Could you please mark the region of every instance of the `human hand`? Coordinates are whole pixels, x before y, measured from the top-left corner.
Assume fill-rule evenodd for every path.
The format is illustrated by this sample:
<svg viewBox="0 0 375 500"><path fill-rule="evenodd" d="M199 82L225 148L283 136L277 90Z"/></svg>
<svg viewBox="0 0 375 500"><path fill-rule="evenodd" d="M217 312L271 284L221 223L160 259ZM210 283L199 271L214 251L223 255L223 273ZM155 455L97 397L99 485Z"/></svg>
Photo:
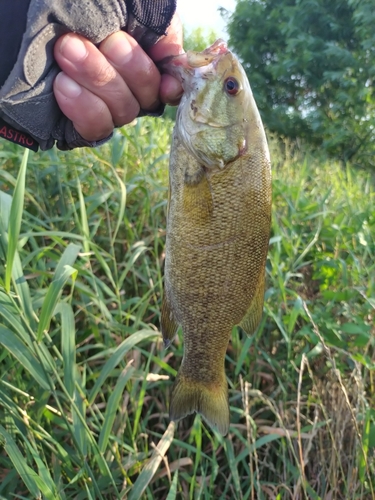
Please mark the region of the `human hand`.
<svg viewBox="0 0 375 500"><path fill-rule="evenodd" d="M179 17L175 15L166 35L146 53L131 36L122 31L110 35L97 47L82 36L72 33L66 34L59 38L55 45L54 56L62 71L56 78L54 84L54 94L61 110L73 123L76 130L87 141L98 141L107 137L116 126L121 126L131 122L139 113L140 109L152 112L158 109L160 103L177 104L182 93L181 85L177 80L169 75L160 75L155 63L168 56L182 53L182 29Z"/></svg>

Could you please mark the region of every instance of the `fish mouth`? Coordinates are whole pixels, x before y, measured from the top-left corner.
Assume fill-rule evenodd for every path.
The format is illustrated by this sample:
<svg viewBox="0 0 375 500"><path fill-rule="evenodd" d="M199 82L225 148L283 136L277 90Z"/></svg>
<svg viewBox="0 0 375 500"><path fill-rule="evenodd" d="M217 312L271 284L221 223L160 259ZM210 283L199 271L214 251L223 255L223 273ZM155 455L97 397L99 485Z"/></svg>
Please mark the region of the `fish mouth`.
<svg viewBox="0 0 375 500"><path fill-rule="evenodd" d="M209 64L219 57L228 53L229 51L226 43L223 39L218 39L211 46L207 48L202 52L197 52L191 51L187 52L187 59L188 63L191 68L198 68Z"/></svg>
<svg viewBox="0 0 375 500"><path fill-rule="evenodd" d="M183 54L168 57L159 62L158 66L163 72L171 75L178 79L182 84L185 80L184 74L188 73L193 76L199 71L199 68L203 68L210 65L215 68L220 58L229 52L227 44L224 40L218 38L212 45L201 52L189 51Z"/></svg>

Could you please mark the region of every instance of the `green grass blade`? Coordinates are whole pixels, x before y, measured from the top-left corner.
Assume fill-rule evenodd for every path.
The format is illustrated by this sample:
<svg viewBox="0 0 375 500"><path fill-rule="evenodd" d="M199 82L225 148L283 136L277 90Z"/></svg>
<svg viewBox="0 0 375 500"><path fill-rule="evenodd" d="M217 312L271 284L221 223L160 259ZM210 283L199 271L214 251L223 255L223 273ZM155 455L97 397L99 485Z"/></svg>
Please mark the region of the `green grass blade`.
<svg viewBox="0 0 375 500"><path fill-rule="evenodd" d="M50 390L50 386L47 380L44 372L38 360L24 344L8 329L1 325L0 326L0 342L10 353L14 357L19 361L26 371L30 373L37 383L47 390Z"/></svg>
<svg viewBox="0 0 375 500"><path fill-rule="evenodd" d="M33 349L33 341L29 333L25 328L20 319L19 312L15 306L12 300L9 296L4 293L0 292L0 317L2 316L6 322L13 330L25 343L29 348Z"/></svg>
<svg viewBox="0 0 375 500"><path fill-rule="evenodd" d="M244 364L247 357L248 357L250 348L254 342L254 338L252 337L247 337L244 343L237 361L235 371L235 376L238 376Z"/></svg>
<svg viewBox="0 0 375 500"><path fill-rule="evenodd" d="M94 500L94 498L91 493L89 487L87 483L85 483L85 487L87 495L87 499L90 500Z"/></svg>
<svg viewBox="0 0 375 500"><path fill-rule="evenodd" d="M82 456L86 456L87 454L88 442L90 438L89 433L85 420L86 416L86 412L87 406L85 401L82 396L83 389L81 386L81 391L77 391L77 387L74 392L74 407L72 404L72 409L73 431L78 448Z"/></svg>
<svg viewBox="0 0 375 500"><path fill-rule="evenodd" d="M29 286L25 278L22 266L21 260L17 251L16 250L14 257L12 273L12 277L15 290L21 304L21 309L23 313L25 318L28 322L30 326L33 330L36 330L36 318L32 302L30 290Z"/></svg>
<svg viewBox="0 0 375 500"><path fill-rule="evenodd" d="M239 498L242 498L242 491L240 486L240 482L237 465L236 463L235 456L232 443L230 439L225 439L224 442L224 446L227 456L232 476L235 489L235 491L239 493Z"/></svg>
<svg viewBox="0 0 375 500"><path fill-rule="evenodd" d="M368 465L369 440L371 419L370 418L370 410L367 408L364 425L364 429L362 435L362 446L359 452L359 476L362 483L364 483L367 475Z"/></svg>
<svg viewBox="0 0 375 500"><path fill-rule="evenodd" d="M175 474L174 474L171 486L167 496L166 500L176 500L177 495L178 477L178 470L176 470Z"/></svg>
<svg viewBox="0 0 375 500"><path fill-rule="evenodd" d="M64 372L64 383L67 391L72 398L74 394L76 359L75 336L75 329L74 316L72 308L68 303L59 303L56 308L56 314L60 313L61 317L61 348L63 360Z"/></svg>
<svg viewBox="0 0 375 500"><path fill-rule="evenodd" d="M105 364L101 370L100 374L94 386L89 395L88 400L90 405L93 403L105 380L116 367L124 358L127 352L140 342L158 335L156 331L145 329L147 330L141 330L133 334L119 345Z"/></svg>
<svg viewBox="0 0 375 500"><path fill-rule="evenodd" d="M236 456L235 460L236 464L240 463L246 456L252 453L257 449L273 441L282 439L280 438L282 437L278 434L270 434L268 435L260 437L262 438L257 439L255 443L253 443L242 451L241 453Z"/></svg>
<svg viewBox="0 0 375 500"><path fill-rule="evenodd" d="M119 287L122 288L123 284L124 281L129 272L133 267L138 258L145 252L148 250L146 246L144 244L140 244L133 248L133 254L125 261L127 262L126 266L119 279Z"/></svg>
<svg viewBox="0 0 375 500"><path fill-rule="evenodd" d="M12 471L8 472L8 473L5 478L3 478L0 484L0 500L7 500L9 499L1 495L2 492L5 491L8 486L8 484L15 483L13 482L17 481L19 475L18 474L16 469L14 468ZM1 444L1 440L0 438L0 442Z"/></svg>
<svg viewBox="0 0 375 500"><path fill-rule="evenodd" d="M87 215L85 203L83 195L80 181L77 178L77 186L79 198L79 202L80 210L82 231L84 236L83 246L86 253L90 252L90 242L89 235L90 235Z"/></svg>
<svg viewBox="0 0 375 500"><path fill-rule="evenodd" d="M50 285L43 303L40 315L40 319L37 332L37 340L39 341L42 339L44 331L49 329L50 322L55 311L56 306L65 284L71 276L76 277L77 271L72 266L77 258L80 247L74 244L69 244L62 256L56 269L53 280Z"/></svg>
<svg viewBox="0 0 375 500"><path fill-rule="evenodd" d="M27 446L29 451L33 458L38 468L39 476L37 480L37 483L44 496L48 500L59 500L57 495L56 490L55 484L50 474L49 470L34 448L29 441L25 440Z"/></svg>
<svg viewBox="0 0 375 500"><path fill-rule="evenodd" d="M35 317L32 304L29 287L25 279L20 258L17 251L17 243L13 250L11 249L12 254L11 265L9 265L9 238L10 234L6 234L9 227L11 209L13 202L12 197L7 194L0 191L0 251L3 248L8 257L2 256L7 261L6 272L11 272L11 276L13 280L14 287L21 303L21 308L25 316L25 318L33 329L35 329L36 325ZM15 240L16 235L12 235L13 241ZM17 241L19 237L19 234L17 234Z"/></svg>
<svg viewBox="0 0 375 500"><path fill-rule="evenodd" d="M160 440L150 459L135 482L131 491L128 497L128 500L136 500L140 499L156 472L159 466L170 446L173 440L176 423L172 421L169 424L167 429Z"/></svg>
<svg viewBox="0 0 375 500"><path fill-rule="evenodd" d="M26 172L29 150L25 149L18 176L15 188L9 215L8 236L7 263L5 273L5 287L7 292L10 293L10 288L13 264L19 238L23 211L25 184Z"/></svg>
<svg viewBox="0 0 375 500"><path fill-rule="evenodd" d="M102 267L103 270L110 281L111 284L114 290L116 287L115 283L109 266L106 261L101 254L100 250L94 245L92 245L92 250L94 253L95 257L98 261Z"/></svg>
<svg viewBox="0 0 375 500"><path fill-rule="evenodd" d="M41 498L40 490L39 489L37 483L38 476L35 471L28 466L24 458L14 440L10 434L6 431L4 427L0 425L0 434L2 443L5 450L28 490L34 498Z"/></svg>
<svg viewBox="0 0 375 500"><path fill-rule="evenodd" d="M134 417L132 436L132 439L135 439L136 434L137 436L137 431L139 423L141 419L141 417L143 406L145 395L146 393L147 381L145 377L142 381L140 389L137 400L137 405ZM150 365L151 359L151 357L148 357L147 364L145 370L146 374L147 372L148 374Z"/></svg>
<svg viewBox="0 0 375 500"><path fill-rule="evenodd" d="M32 232L34 231L28 231L21 233L20 238L41 237L46 237L58 240L58 241L67 240L76 240L80 242L84 242L84 238L82 235L68 232L64 231L41 231Z"/></svg>
<svg viewBox="0 0 375 500"><path fill-rule="evenodd" d="M76 244L70 243L65 250L62 255L56 268L54 275L54 279L58 278L60 274L62 274L66 265L73 266L81 249L81 246Z"/></svg>
<svg viewBox="0 0 375 500"><path fill-rule="evenodd" d="M115 418L121 397L123 393L125 387L127 383L130 379L134 372L134 369L129 366L127 366L121 374L112 393L109 398L106 408L103 426L102 427L100 433L98 445L101 453L104 453L108 443L109 437Z"/></svg>
<svg viewBox="0 0 375 500"><path fill-rule="evenodd" d="M0 226L4 229L2 230L8 231L9 222L11 206L12 202L12 197L8 194L0 190L0 221L1 225Z"/></svg>

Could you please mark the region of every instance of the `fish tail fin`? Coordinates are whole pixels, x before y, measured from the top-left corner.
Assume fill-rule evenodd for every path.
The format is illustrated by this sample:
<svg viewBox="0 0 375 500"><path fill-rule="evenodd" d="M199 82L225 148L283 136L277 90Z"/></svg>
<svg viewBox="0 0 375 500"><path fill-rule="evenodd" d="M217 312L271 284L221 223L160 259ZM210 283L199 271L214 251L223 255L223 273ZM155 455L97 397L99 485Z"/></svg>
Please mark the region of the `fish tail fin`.
<svg viewBox="0 0 375 500"><path fill-rule="evenodd" d="M183 373L183 366L180 371L175 382L170 402L170 420L177 420L181 419L195 411L203 416L210 426L218 430L224 436L228 433L230 420L229 414L228 387L224 370L223 368L220 380L210 384L205 384L195 380Z"/></svg>

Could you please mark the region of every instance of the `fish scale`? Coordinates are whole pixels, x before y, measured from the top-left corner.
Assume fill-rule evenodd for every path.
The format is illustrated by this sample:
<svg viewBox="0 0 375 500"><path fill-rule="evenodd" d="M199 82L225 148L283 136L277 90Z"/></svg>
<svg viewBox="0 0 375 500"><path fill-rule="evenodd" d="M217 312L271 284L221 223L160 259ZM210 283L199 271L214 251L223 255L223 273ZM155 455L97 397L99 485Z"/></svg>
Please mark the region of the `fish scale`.
<svg viewBox="0 0 375 500"><path fill-rule="evenodd" d="M225 355L233 326L240 324L249 336L253 334L262 316L265 272L271 218L271 175L268 149L261 120L245 74L238 61L221 40L201 54L211 56L206 69L202 63L197 71L193 63L199 60L199 53L194 53L194 57L180 56L169 61L165 69L176 76L183 75L185 94L180 105L173 135L170 162L170 188L168 209L164 291L161 326L165 344L169 345L180 324L182 328L184 341L184 356L173 388L170 405L170 418L177 420L195 411L201 413L210 425L225 435L229 427L228 389L224 367ZM225 82L228 77L236 79L241 86L238 99L225 93ZM215 108L210 110L206 122L202 118L207 111L207 103L215 102ZM212 146L223 140L231 141L217 149ZM199 122L194 121L199 114Z"/></svg>

